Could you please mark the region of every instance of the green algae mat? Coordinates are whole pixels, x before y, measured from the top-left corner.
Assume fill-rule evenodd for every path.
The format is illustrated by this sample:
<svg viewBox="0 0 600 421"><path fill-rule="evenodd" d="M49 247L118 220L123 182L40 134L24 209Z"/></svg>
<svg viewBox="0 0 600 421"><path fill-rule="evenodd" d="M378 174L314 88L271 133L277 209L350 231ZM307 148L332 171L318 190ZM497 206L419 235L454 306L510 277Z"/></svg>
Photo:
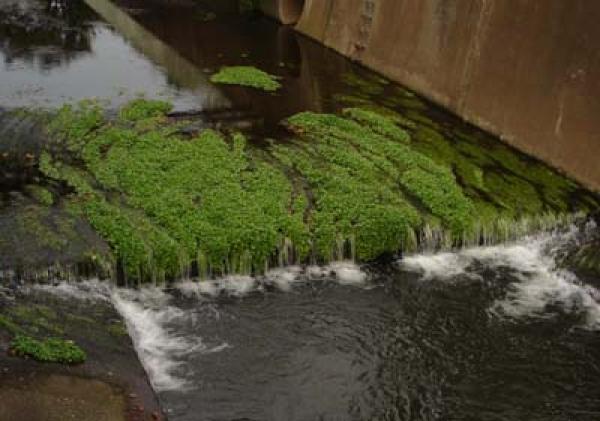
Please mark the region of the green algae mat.
<svg viewBox="0 0 600 421"><path fill-rule="evenodd" d="M278 81L278 77L269 74L261 70L251 66L232 66L220 68L220 71L211 76L210 80L214 83L232 85L236 85L259 89L269 92L277 91L282 86Z"/></svg>
<svg viewBox="0 0 600 421"><path fill-rule="evenodd" d="M299 113L282 122L289 137L257 147L240 133L205 130L191 136L183 129L187 123L169 118L170 104L158 101L136 100L123 107L116 117L109 118L102 108L91 102L64 107L46 124L50 140L40 158L40 167L49 187L31 189L39 208L50 207L87 222L110 247L110 251L90 257L107 267L116 262L125 277L145 281L164 281L196 273L207 276L229 273L260 273L273 264L323 262L351 257L363 263L387 255L423 247L449 247L479 244L491 240L500 241L556 225L599 208L598 198L543 164L516 153L503 144L482 148L473 137L453 145L429 125L417 123L383 107L350 107L337 114Z"/></svg>

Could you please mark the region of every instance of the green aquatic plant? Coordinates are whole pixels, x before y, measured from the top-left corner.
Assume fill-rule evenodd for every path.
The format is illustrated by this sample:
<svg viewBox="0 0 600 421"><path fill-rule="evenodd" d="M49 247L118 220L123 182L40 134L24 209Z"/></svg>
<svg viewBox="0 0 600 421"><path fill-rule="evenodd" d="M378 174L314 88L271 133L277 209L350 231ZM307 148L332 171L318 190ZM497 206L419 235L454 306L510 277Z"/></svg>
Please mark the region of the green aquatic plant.
<svg viewBox="0 0 600 421"><path fill-rule="evenodd" d="M73 341L56 338L50 338L43 340L39 340L26 335L17 334L10 344L10 348L16 355L24 357L30 357L41 362L46 362L68 364L79 364L85 362L87 357L85 352L77 345Z"/></svg>
<svg viewBox="0 0 600 421"><path fill-rule="evenodd" d="M40 204L47 207L51 206L54 202L54 197L53 193L44 187L37 185L27 185L25 191L30 195Z"/></svg>
<svg viewBox="0 0 600 421"><path fill-rule="evenodd" d="M88 138L92 135L93 131L101 126L104 122L104 113L100 104L95 101L87 100L79 103L77 106L67 105L63 106L51 120L47 127L50 137L53 141L65 146L68 150L75 151L81 148Z"/></svg>
<svg viewBox="0 0 600 421"><path fill-rule="evenodd" d="M288 127L306 141L274 146L274 154L283 163L294 168L307 180L315 198L315 210L310 218L318 254L327 258L340 258L350 254L361 260L370 260L386 252L393 252L401 248L421 225L421 218L419 213L405 194L401 185L402 166L390 159L393 154L406 166L423 159L415 155L404 144L408 139L407 135L390 120L363 110L346 110L345 115L354 117L363 123L333 115L306 113L298 114L287 120Z"/></svg>
<svg viewBox="0 0 600 421"><path fill-rule="evenodd" d="M83 213L90 223L113 248L127 275L146 279L156 273L160 279L182 276L194 261L202 261L208 269L219 272L262 270L286 237L298 244L298 250L307 250L292 207L292 186L281 171L265 163L253 160L241 134L228 139L213 131L206 131L192 139L181 139L171 132L158 129L144 130L126 125L111 124L98 131L77 154L76 160L83 160L86 170L82 171L44 154L41 158L40 168L47 176L65 182L73 188L80 200ZM108 197L107 192L113 192L113 198Z"/></svg>
<svg viewBox="0 0 600 421"><path fill-rule="evenodd" d="M360 109L346 109L343 114L359 121L348 120L334 115L302 113L288 119L288 123L294 131L310 138L313 143L317 145L321 155L329 157L334 162L339 159L346 160L344 166L361 164L363 168L357 169L357 174L364 178L368 174L381 174L368 181L377 188L381 188L383 181L391 184L397 191L399 186L403 191L418 199L419 204L441 219L457 236L469 228L473 222L472 205L462 193L449 169L439 165L405 144L409 139L408 135L394 123L393 119ZM413 201L403 198L403 203L409 204Z"/></svg>
<svg viewBox="0 0 600 421"><path fill-rule="evenodd" d="M384 87L390 83L389 81L374 74L358 73L354 71L350 71L342 74L341 79L344 84L350 87L360 95L368 98L380 95L384 92Z"/></svg>
<svg viewBox="0 0 600 421"><path fill-rule="evenodd" d="M440 128L436 129L425 125L419 125L411 131L413 147L434 160L439 164L451 167L463 191L474 203L478 210L479 218L490 224L499 217L517 219L525 215L557 214L589 210L598 206L598 199L578 188L576 183L540 162L516 152L508 146L477 132L469 134L465 131L452 131ZM577 190L577 200L573 198Z"/></svg>
<svg viewBox="0 0 600 421"><path fill-rule="evenodd" d="M64 333L63 328L57 323L57 313L48 307L41 305L32 305L30 306L20 305L9 308L9 313L13 320L17 321L22 326L27 326L34 331L42 331L60 335Z"/></svg>
<svg viewBox="0 0 600 421"><path fill-rule="evenodd" d="M376 133L385 137L402 142L409 142L410 138L407 132L398 126L398 123L402 123L400 119L392 115L385 116L379 113L367 109L357 108L348 108L343 111L343 115L350 118L367 127Z"/></svg>
<svg viewBox="0 0 600 421"><path fill-rule="evenodd" d="M40 155L39 169L51 180L68 185L72 193L62 201L76 215L85 218L110 247L126 279L163 281L186 276L194 268L200 275L261 272L272 263L320 261L352 257L365 262L401 250L413 250L421 241L448 247L467 243L472 244L497 236L503 238L563 220L567 210L579 210L581 203L560 206L573 190L571 183L562 181L560 176L537 165L524 166L517 158L481 151L478 159L469 159L468 148L454 148L455 138L447 137L431 126L408 122L405 116L381 107L347 108L338 115L302 112L285 120L290 138L260 148L247 142L241 134L224 134L209 129L192 136L180 135L179 126L164 116L171 107L157 102L138 100L122 108L116 120L97 120L98 111L89 105L62 109L57 116L64 126L49 143L52 147ZM514 223L534 215L537 222ZM587 200L584 208L597 207L597 201ZM507 166L490 169L498 161L505 161ZM84 139L71 138L70 133L79 133Z"/></svg>
<svg viewBox="0 0 600 421"><path fill-rule="evenodd" d="M245 86L271 92L277 91L282 85L278 82L278 77L269 74L261 70L251 66L234 66L221 68L219 72L211 76L210 80L214 83Z"/></svg>
<svg viewBox="0 0 600 421"><path fill-rule="evenodd" d="M164 101L140 99L136 99L128 103L120 109L119 114L120 118L127 121L138 121L163 116L172 110L172 104Z"/></svg>

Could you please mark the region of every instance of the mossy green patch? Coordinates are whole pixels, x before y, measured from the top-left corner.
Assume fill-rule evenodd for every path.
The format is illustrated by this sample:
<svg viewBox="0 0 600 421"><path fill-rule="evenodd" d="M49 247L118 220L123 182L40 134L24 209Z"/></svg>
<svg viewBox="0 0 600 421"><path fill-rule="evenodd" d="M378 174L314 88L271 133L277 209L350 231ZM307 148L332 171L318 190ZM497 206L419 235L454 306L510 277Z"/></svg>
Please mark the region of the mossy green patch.
<svg viewBox="0 0 600 421"><path fill-rule="evenodd" d="M45 188L41 186L37 185L30 185L26 187L26 192L30 195L40 204L47 207L52 205L54 202L54 196L52 192Z"/></svg>
<svg viewBox="0 0 600 421"><path fill-rule="evenodd" d="M368 98L380 95L384 92L384 87L389 84L389 81L374 74L359 74L353 71L342 74L341 79L344 84L350 87L360 95Z"/></svg>
<svg viewBox="0 0 600 421"><path fill-rule="evenodd" d="M82 160L87 171L83 172L44 154L41 169L52 178L65 181L74 188L82 203L82 208L88 220L112 247L129 276L147 279L157 274L160 279L182 276L194 261L201 262L205 269L220 272L261 270L287 237L297 237L292 241L302 242L291 205L292 187L281 171L265 163L253 160L247 150L245 139L240 134L228 139L213 131L205 131L192 140L179 138L172 133L158 129L149 131L115 123L105 127L86 143L73 160Z"/></svg>
<svg viewBox="0 0 600 421"><path fill-rule="evenodd" d="M69 184L74 194L65 202L86 218L111 247L127 278L161 281L186 276L193 267L201 274L261 272L271 262L302 262L353 257L365 262L383 254L414 248L421 239L440 237L444 245L457 245L470 238L475 243L496 230L504 232L509 221L528 216L580 210L578 204L564 205L574 186L540 164L527 166L504 150L497 154L479 151L476 160L469 148L454 148L455 138L447 138L432 126L409 122L396 112L380 107L348 108L339 115L304 112L291 117L285 121L291 138L262 148L248 144L241 134L225 135L209 129L191 138L182 136L164 116L169 106L139 100L126 106L114 121L98 120L99 111L87 103L79 110L69 106L58 113L63 126L40 159L40 170L49 178ZM77 132L82 138L70 136Z"/></svg>
<svg viewBox="0 0 600 421"><path fill-rule="evenodd" d="M27 326L30 331L35 332L47 332L60 335L64 333L63 329L57 321L57 316L55 312L48 307L40 305L18 305L20 306L11 307L8 312L11 318L21 326Z"/></svg>
<svg viewBox="0 0 600 421"><path fill-rule="evenodd" d="M115 337L120 337L127 336L128 334L127 328L124 323L119 321L119 322L112 323L108 326L108 330L109 334Z"/></svg>
<svg viewBox="0 0 600 421"><path fill-rule="evenodd" d="M473 222L472 205L458 187L449 169L439 166L425 156L413 150L406 144L409 140L408 134L398 126L394 120L367 110L348 109L343 112L348 118L331 115L302 113L288 119L288 125L294 132L308 140L305 150L298 151L286 146L278 146L277 153L279 158L296 167L308 180L316 194L317 212L315 219L315 232L323 253L334 239L356 239L357 258L366 260L371 259L384 252L396 249L420 228L423 219L418 215L424 211L440 218L446 226L458 237L471 227Z"/></svg>
<svg viewBox="0 0 600 421"><path fill-rule="evenodd" d="M76 364L83 363L86 359L86 353L72 341L55 338L51 338L43 340L38 340L29 336L23 335L17 335L12 341L10 345L12 351L17 355L24 357L30 357L41 362L47 362L67 364Z"/></svg>
<svg viewBox="0 0 600 421"><path fill-rule="evenodd" d="M580 191L574 199L574 192L579 189L577 184L542 163L517 153L508 146L475 133L470 135L463 131L437 130L425 125L420 125L411 131L413 148L431 157L439 164L451 167L463 190L476 205L479 210L488 209L479 216L491 222L499 217L516 219L525 215L560 214L589 210L598 206L598 200L588 193Z"/></svg>
<svg viewBox="0 0 600 421"><path fill-rule="evenodd" d="M164 116L172 109L172 104L164 101L152 100L138 99L128 103L123 107L121 109L119 113L119 117L124 120L131 121L137 121Z"/></svg>
<svg viewBox="0 0 600 421"><path fill-rule="evenodd" d="M51 120L47 128L51 139L60 146L64 146L69 150L78 150L92 134L94 130L100 127L104 122L104 117L103 110L99 103L89 100L80 102L77 106L65 105L59 111Z"/></svg>
<svg viewBox="0 0 600 421"><path fill-rule="evenodd" d="M410 138L407 132L399 127L398 125L401 121L394 116L390 115L385 116L376 112L367 109L355 108L349 108L344 110L344 115L366 126L373 131L378 134L385 137L402 142L409 142Z"/></svg>
<svg viewBox="0 0 600 421"><path fill-rule="evenodd" d="M31 205L23 208L16 218L17 230L25 235L30 236L48 248L54 250L60 250L64 248L74 233L69 227L63 224L56 224L55 220L52 216L48 208L44 206Z"/></svg>
<svg viewBox="0 0 600 421"><path fill-rule="evenodd" d="M10 334L12 335L23 334L24 332L22 328L9 317L4 315L0 315L0 328L6 331Z"/></svg>
<svg viewBox="0 0 600 421"><path fill-rule="evenodd" d="M233 66L231 67L223 67L216 74L212 75L210 80L214 83L245 86L271 92L276 91L282 86L278 81L278 77L269 74L261 70L251 66Z"/></svg>
<svg viewBox="0 0 600 421"><path fill-rule="evenodd" d="M62 335L64 330L60 323L59 316L52 308L39 304L28 303L5 307L4 310L6 314L0 315L0 327L13 336L10 347L14 354L23 357L29 357L42 362L53 362L67 364L74 364L83 362L86 358L86 353L72 341L53 337L41 339L35 338L47 335Z"/></svg>

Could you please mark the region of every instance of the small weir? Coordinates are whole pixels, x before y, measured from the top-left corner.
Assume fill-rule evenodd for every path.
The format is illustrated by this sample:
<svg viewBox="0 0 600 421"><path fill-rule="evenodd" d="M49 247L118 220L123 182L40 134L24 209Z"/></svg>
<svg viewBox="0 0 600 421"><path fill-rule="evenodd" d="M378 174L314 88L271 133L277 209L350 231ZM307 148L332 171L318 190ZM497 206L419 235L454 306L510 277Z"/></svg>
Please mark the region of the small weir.
<svg viewBox="0 0 600 421"><path fill-rule="evenodd" d="M593 419L600 414L595 398L598 334L600 326L600 285L583 282L562 263L596 228L594 222L583 226L531 236L506 244L463 249L457 252L425 253L406 256L386 267L361 267L346 261L323 267L289 267L272 270L261 277L234 276L213 280L177 282L168 290L147 287L137 291L88 282L51 286L53 293L78 300L93 299L110 300L125 319L139 356L170 420L225 419L370 419L382 417L389 419L449 419L468 414L481 420L511 408L509 419L527 417L542 420L553 414L566 418L586 408L586 419ZM577 378L579 383L570 393L564 393L563 382Z"/></svg>
<svg viewBox="0 0 600 421"><path fill-rule="evenodd" d="M96 0L57 2L3 0L12 6L0 9L0 155L0 345L7 347L21 322L28 336L72 339L88 353L88 362L63 369L5 355L1 359L20 378L19 370L94 378L105 382L130 419L160 418L158 403L170 421L441 420L600 420L600 259L599 196L541 162L523 154L405 89L295 33L230 1L213 11L200 4ZM210 81L220 69L230 67L259 70L280 88L268 91Z"/></svg>

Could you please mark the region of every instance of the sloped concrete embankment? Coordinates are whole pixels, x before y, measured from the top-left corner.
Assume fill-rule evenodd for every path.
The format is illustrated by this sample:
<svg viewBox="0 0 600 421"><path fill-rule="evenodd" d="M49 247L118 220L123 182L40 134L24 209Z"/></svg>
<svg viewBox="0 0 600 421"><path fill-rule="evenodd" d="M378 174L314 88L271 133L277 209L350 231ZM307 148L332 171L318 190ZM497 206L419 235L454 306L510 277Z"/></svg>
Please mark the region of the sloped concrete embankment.
<svg viewBox="0 0 600 421"><path fill-rule="evenodd" d="M286 23L296 22L299 31L417 91L479 126L490 131L526 152L534 155L569 173L593 189L600 190L600 166L596 165L600 150L600 83L600 50L596 47L600 35L600 2L577 0L566 2L561 0L508 2L500 0L471 1L425 0L273 0L263 2L264 11Z"/></svg>

